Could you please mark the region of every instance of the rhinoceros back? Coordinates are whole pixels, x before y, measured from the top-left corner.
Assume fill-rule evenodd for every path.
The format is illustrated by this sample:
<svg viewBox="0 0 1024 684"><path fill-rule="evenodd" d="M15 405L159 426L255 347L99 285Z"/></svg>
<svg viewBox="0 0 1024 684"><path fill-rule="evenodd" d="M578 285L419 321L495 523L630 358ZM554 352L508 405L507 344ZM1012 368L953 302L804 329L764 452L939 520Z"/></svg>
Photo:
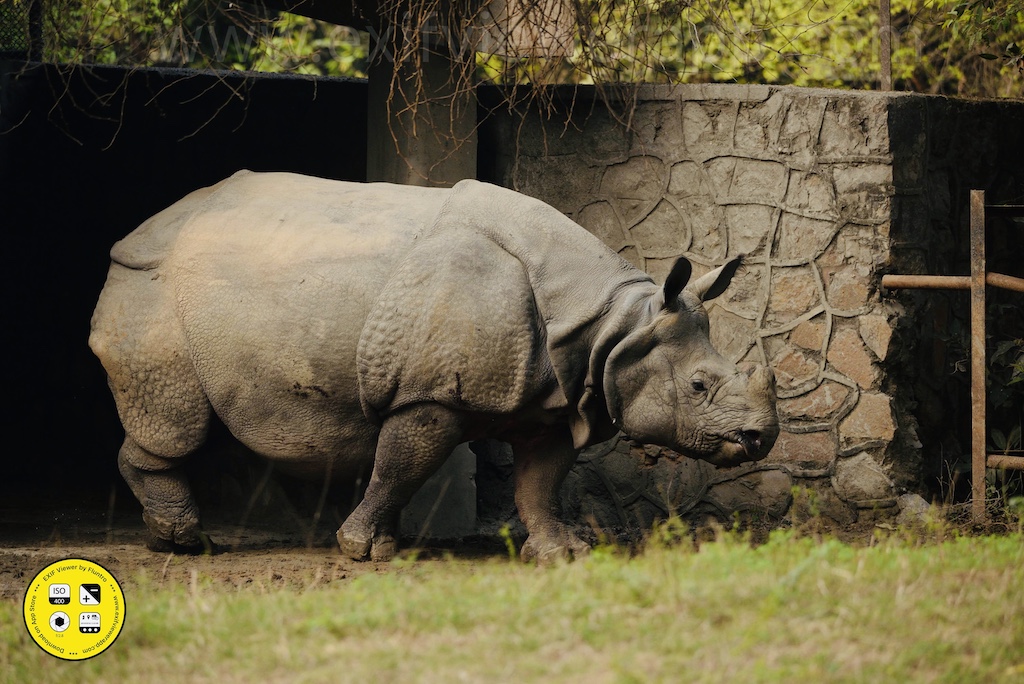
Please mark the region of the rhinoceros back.
<svg viewBox="0 0 1024 684"><path fill-rule="evenodd" d="M143 270L151 270L159 266L171 251L182 227L197 211L201 211L207 198L226 184L252 173L243 170L213 186L196 190L146 221L124 238L113 245L109 254L113 262L132 269Z"/></svg>

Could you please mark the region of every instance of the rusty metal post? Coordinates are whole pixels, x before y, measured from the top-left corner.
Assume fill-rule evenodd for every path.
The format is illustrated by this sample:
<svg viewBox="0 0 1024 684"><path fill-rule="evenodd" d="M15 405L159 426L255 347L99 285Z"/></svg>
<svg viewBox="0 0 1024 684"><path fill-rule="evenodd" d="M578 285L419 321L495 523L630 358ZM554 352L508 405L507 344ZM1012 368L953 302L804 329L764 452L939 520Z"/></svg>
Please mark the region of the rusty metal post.
<svg viewBox="0 0 1024 684"><path fill-rule="evenodd" d="M971 321L971 386L972 408L972 516L976 524L987 522L986 498L986 467L987 463L986 442L986 348L986 269L985 246L985 193L981 190L971 190L970 197Z"/></svg>

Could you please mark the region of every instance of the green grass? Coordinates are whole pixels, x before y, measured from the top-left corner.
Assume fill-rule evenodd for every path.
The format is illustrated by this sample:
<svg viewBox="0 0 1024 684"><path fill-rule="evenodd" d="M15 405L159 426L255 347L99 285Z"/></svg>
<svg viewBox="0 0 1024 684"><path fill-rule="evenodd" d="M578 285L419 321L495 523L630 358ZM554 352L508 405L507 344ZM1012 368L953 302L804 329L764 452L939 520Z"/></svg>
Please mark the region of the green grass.
<svg viewBox="0 0 1024 684"><path fill-rule="evenodd" d="M959 537L927 543L892 538L865 547L776 533L756 548L735 533L699 546L654 544L637 557L603 548L581 562L542 569L504 560L400 561L383 572L308 590L228 589L199 578L188 586L160 587L142 577L133 578L124 630L110 650L88 661L69 664L46 655L30 641L21 619L19 600L0 603L0 681L9 682L457 682L1024 682L1024 537L1020 532L1004 536Z"/></svg>

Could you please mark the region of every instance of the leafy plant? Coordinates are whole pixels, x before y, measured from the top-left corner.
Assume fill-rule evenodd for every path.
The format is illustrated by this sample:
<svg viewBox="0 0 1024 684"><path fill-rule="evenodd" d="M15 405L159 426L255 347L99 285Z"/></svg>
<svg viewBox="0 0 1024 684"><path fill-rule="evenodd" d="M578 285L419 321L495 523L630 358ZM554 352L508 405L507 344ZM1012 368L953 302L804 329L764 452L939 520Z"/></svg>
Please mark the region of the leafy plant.
<svg viewBox="0 0 1024 684"><path fill-rule="evenodd" d="M467 66L465 76L503 84L679 82L775 83L808 86L873 88L879 83L880 62L879 9L875 0L851 0L838 4L815 0L569 0L576 35L565 56L507 56L480 51ZM212 0L50 0L46 5L46 60L79 64L164 65L361 76L371 55L391 51L384 38L400 31L411 45L434 45L425 35L443 25L455 27L444 36L453 54L467 54L475 18L462 15L444 18L439 0L426 0L408 5L381 0L379 10L390 13L380 36L368 26L344 28L302 17ZM892 67L896 89L982 96L1012 96L1021 94L1024 0L892 0ZM553 0L525 0L527 22L537 22L537 33L545 34L550 8L565 12L567 5Z"/></svg>
<svg viewBox="0 0 1024 684"><path fill-rule="evenodd" d="M969 48L974 48L981 44L994 42L995 46L1001 53L981 52L978 56L984 59L995 60L1002 58L1008 66L1014 67L1024 72L1024 36L1022 26L1024 22L1024 0L957 0L948 7L947 14L943 27L951 31L952 35L965 40Z"/></svg>

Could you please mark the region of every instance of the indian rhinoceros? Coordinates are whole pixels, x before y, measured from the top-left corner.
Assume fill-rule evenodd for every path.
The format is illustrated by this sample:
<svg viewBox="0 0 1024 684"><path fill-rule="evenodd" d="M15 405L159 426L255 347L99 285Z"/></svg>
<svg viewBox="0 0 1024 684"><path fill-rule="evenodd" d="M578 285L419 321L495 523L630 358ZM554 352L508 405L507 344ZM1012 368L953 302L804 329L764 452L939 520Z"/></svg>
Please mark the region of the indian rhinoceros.
<svg viewBox="0 0 1024 684"><path fill-rule="evenodd" d="M766 457L778 434L773 375L764 367L741 370L711 348L705 302L723 293L741 262L736 258L690 283L691 264L678 259L662 288L552 206L506 189L468 179L449 189L341 182L285 173L239 173L211 187L197 190L153 217L112 247L109 273L92 318L90 346L103 364L126 436L118 456L119 469L142 505L154 548L194 550L206 541L182 463L205 441L213 413L243 445L287 470L314 476L354 477L373 468L362 499L337 532L341 551L352 558L382 560L394 556L400 510L459 443L487 437L509 442L514 454L515 503L529 535L521 551L524 559L578 556L589 548L558 516L559 488L582 448L623 433L723 467Z"/></svg>

